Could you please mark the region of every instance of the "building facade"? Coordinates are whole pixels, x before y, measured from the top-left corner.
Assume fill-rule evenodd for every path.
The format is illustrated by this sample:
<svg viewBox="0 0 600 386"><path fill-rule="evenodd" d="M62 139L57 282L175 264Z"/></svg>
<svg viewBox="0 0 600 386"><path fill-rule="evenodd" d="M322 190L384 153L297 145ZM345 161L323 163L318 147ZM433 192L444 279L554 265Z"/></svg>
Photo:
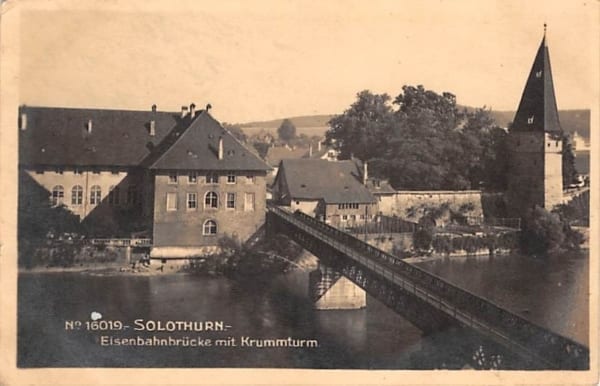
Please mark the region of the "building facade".
<svg viewBox="0 0 600 386"><path fill-rule="evenodd" d="M562 130L560 125L552 77L548 47L544 36L537 53L524 89L519 106L508 137L510 151L508 180L507 201L509 210L513 216L521 216L528 210L536 206L542 207L550 210L556 205L561 203L563 194L562 183Z"/></svg>
<svg viewBox="0 0 600 386"><path fill-rule="evenodd" d="M19 123L19 207L42 213L44 208L52 208L52 213L63 212L81 223L80 231L90 237L106 237L129 238L134 233L144 233L153 239L153 254L162 258L191 256L218 246L219 238L227 235L242 241L262 226L265 216L265 175L269 167L240 143L206 111L196 111L193 104L178 113L156 111L156 105L146 111L51 108L21 106ZM41 219L50 222L54 219Z"/></svg>
<svg viewBox="0 0 600 386"><path fill-rule="evenodd" d="M266 199L266 188L265 177L270 168L253 153L248 150L208 114L201 114L166 152L162 154L150 167L154 176L154 192L153 257L184 257L193 255L204 254L217 246L219 238L225 236L244 242L261 227L265 221Z"/></svg>

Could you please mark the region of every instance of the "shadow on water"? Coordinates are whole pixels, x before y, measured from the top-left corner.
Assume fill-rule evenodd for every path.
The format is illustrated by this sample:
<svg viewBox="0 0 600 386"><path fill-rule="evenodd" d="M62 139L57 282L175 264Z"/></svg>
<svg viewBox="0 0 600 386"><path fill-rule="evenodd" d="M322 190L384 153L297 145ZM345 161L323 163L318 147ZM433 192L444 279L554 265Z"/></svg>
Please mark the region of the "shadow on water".
<svg viewBox="0 0 600 386"><path fill-rule="evenodd" d="M487 368L491 366L489 359L495 351L489 351L484 341L462 329L449 329L425 336L406 320L370 296L365 309L348 311L318 311L313 309L308 294L308 273L295 271L272 279L231 280L224 278L211 278L188 275L169 275L152 277L120 276L96 276L81 274L24 274L19 276L18 329L18 366L23 367L198 367L217 368L228 367L341 369L356 368L390 369ZM235 338L236 347L183 347L103 346L99 344L101 336L124 337L188 337L207 339ZM226 331L178 332L164 333L132 330L136 319L152 320L221 321L233 327ZM66 320L89 321L92 311L101 312L104 320L120 320L132 327L123 331L89 331L84 328L71 330L64 329ZM254 339L313 339L318 341L318 348L269 348L241 347L240 340L245 336ZM487 362L479 366L473 358L482 345ZM521 363L505 360L501 366L524 368Z"/></svg>

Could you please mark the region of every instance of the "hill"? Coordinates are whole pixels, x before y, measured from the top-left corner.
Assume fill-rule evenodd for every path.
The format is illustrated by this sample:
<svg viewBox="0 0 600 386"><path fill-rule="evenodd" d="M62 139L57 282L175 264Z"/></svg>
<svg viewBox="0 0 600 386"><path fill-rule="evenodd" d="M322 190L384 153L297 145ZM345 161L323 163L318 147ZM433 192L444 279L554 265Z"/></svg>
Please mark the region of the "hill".
<svg viewBox="0 0 600 386"><path fill-rule="evenodd" d="M567 132L572 132L577 131L580 136L590 139L590 109L579 109L577 110L559 110L559 118L563 129ZM298 116L289 118L298 129L298 133L304 133L308 135L323 135L328 128L328 121L335 115L331 114L317 115ZM263 129L275 133L276 129L281 125L283 119L275 119L273 120L252 122L239 124L247 134L252 134ZM492 111L491 115L499 126L507 127L514 118L516 111ZM469 111L473 108L466 107Z"/></svg>
<svg viewBox="0 0 600 386"><path fill-rule="evenodd" d="M333 114L328 114L326 115L312 115L291 117L289 118L292 122L297 128L304 127L328 127L328 122L333 116ZM262 128L267 129L272 128L276 129L282 124L283 118L281 119L277 119L265 121L261 121L244 123L238 125L244 129L247 128Z"/></svg>
<svg viewBox="0 0 600 386"><path fill-rule="evenodd" d="M582 110L559 110L559 117L561 125L564 131L572 133L572 132L577 131L579 135L589 139L590 137L590 109ZM514 111L492 111L492 115L497 124L503 127L507 127L510 122L512 122L516 112Z"/></svg>

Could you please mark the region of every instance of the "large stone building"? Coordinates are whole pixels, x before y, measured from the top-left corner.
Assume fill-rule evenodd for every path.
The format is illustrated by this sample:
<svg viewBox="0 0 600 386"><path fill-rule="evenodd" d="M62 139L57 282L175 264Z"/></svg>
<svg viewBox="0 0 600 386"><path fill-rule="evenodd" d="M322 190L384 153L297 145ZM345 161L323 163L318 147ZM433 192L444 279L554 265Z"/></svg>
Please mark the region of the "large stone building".
<svg viewBox="0 0 600 386"><path fill-rule="evenodd" d="M205 110L196 112L194 104L178 113L156 111L156 105L147 111L132 111L35 107L21 106L19 124L20 208L49 206L69 214L81 221L81 229L91 237L130 237L133 232L142 232L153 236L153 255L159 257L184 257L202 254L216 246L220 237L226 235L243 240L256 231L265 220L265 176L270 167L240 143Z"/></svg>
<svg viewBox="0 0 600 386"><path fill-rule="evenodd" d="M509 133L509 150L510 148L507 199L510 213L516 216L520 216L527 210L536 206L551 210L553 206L561 203L563 194L562 185L562 130L560 125L551 71L549 53L544 34L524 89L519 106Z"/></svg>

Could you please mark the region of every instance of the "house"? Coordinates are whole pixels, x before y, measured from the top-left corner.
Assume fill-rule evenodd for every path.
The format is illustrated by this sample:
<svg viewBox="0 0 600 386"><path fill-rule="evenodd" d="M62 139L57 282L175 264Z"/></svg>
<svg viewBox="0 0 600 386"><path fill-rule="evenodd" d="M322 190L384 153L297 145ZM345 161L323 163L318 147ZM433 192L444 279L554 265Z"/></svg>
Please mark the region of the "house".
<svg viewBox="0 0 600 386"><path fill-rule="evenodd" d="M185 256L203 253L216 245L219 237L225 235L241 240L247 240L264 223L266 207L266 188L265 179L269 166L239 142L213 118L209 114L201 113L166 151L149 167L154 177L154 196L153 257Z"/></svg>
<svg viewBox="0 0 600 386"><path fill-rule="evenodd" d="M362 183L363 173L355 162L348 160L335 162L319 159L285 159L280 162L277 175L272 186L273 200L280 205L289 206L292 211L298 210L322 220L334 226L344 228L360 224L371 219L377 212L377 206L376 199Z"/></svg>
<svg viewBox="0 0 600 386"><path fill-rule="evenodd" d="M19 142L20 208L45 205L62 209L79 220L90 237L130 237L132 232L145 231L153 236L152 256L161 257L183 257L201 254L217 246L219 237L226 235L243 239L255 232L265 220L265 175L270 168L258 157L243 146L211 116L208 110L196 111L194 104L182 107L181 113L159 112L154 105L147 111L58 108L21 106L19 113Z"/></svg>
<svg viewBox="0 0 600 386"><path fill-rule="evenodd" d="M311 142L308 152L301 158L318 159L323 159L329 161L336 161L340 151L334 149L331 147L327 146L322 143L323 141L319 140L315 147Z"/></svg>

